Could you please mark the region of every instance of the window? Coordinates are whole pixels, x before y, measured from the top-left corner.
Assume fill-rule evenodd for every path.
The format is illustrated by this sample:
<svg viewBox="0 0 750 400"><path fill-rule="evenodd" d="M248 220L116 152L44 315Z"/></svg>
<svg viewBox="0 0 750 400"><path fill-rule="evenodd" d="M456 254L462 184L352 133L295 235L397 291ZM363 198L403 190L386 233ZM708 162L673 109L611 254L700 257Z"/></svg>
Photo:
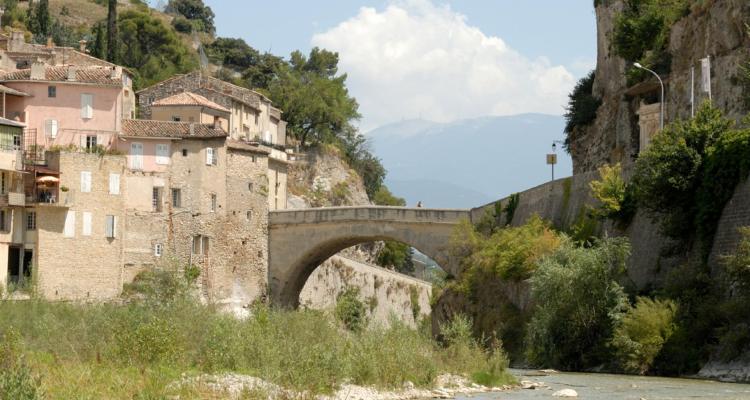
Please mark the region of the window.
<svg viewBox="0 0 750 400"><path fill-rule="evenodd" d="M81 94L81 118L85 119L89 119L93 118L93 94Z"/></svg>
<svg viewBox="0 0 750 400"><path fill-rule="evenodd" d="M187 157L188 154L188 150L186 149L182 149L182 155L183 157Z"/></svg>
<svg viewBox="0 0 750 400"><path fill-rule="evenodd" d="M5 194L6 192L6 176L5 172L0 172L0 194Z"/></svg>
<svg viewBox="0 0 750 400"><path fill-rule="evenodd" d="M208 256L209 252L209 237L201 235L197 235L193 237L193 254Z"/></svg>
<svg viewBox="0 0 750 400"><path fill-rule="evenodd" d="M109 194L114 195L119 195L120 193L120 175L111 173L109 176Z"/></svg>
<svg viewBox="0 0 750 400"><path fill-rule="evenodd" d="M89 171L81 171L80 178L81 189L80 189L82 193L86 193L91 192L91 172Z"/></svg>
<svg viewBox="0 0 750 400"><path fill-rule="evenodd" d="M58 130L58 121L54 119L48 119L46 120L45 121L45 134L51 138L53 139L56 138Z"/></svg>
<svg viewBox="0 0 750 400"><path fill-rule="evenodd" d="M175 208L180 208L181 206L181 189L176 188L178 189L172 189L172 206Z"/></svg>
<svg viewBox="0 0 750 400"><path fill-rule="evenodd" d="M13 138L13 149L16 150L20 150L21 148L21 136L19 135L14 135Z"/></svg>
<svg viewBox="0 0 750 400"><path fill-rule="evenodd" d="M143 170L143 147L142 143L132 142L130 150L130 165L131 169L136 170Z"/></svg>
<svg viewBox="0 0 750 400"><path fill-rule="evenodd" d="M6 224L7 223L6 218L6 210L0 210L0 231L6 231L8 230Z"/></svg>
<svg viewBox="0 0 750 400"><path fill-rule="evenodd" d="M217 157L218 159L216 152L214 148L206 148L206 165L217 165Z"/></svg>
<svg viewBox="0 0 750 400"><path fill-rule="evenodd" d="M156 164L165 165L169 164L170 155L169 154L169 144L156 144Z"/></svg>
<svg viewBox="0 0 750 400"><path fill-rule="evenodd" d="M161 212L162 210L161 192L162 192L160 187L154 187L152 191L152 201L153 211L156 212Z"/></svg>
<svg viewBox="0 0 750 400"><path fill-rule="evenodd" d="M177 116L172 116L172 121L176 122L180 122L181 121L181 117Z"/></svg>
<svg viewBox="0 0 750 400"><path fill-rule="evenodd" d="M211 212L216 212L217 208L217 196L216 194L212 194L210 195L211 203Z"/></svg>
<svg viewBox="0 0 750 400"><path fill-rule="evenodd" d="M75 237L75 211L67 211L64 226L64 231L63 233L64 237Z"/></svg>
<svg viewBox="0 0 750 400"><path fill-rule="evenodd" d="M82 235L85 236L91 236L92 232L92 213L90 212L83 212L82 215Z"/></svg>
<svg viewBox="0 0 750 400"><path fill-rule="evenodd" d="M251 191L253 190L253 184L254 183L250 182L248 184L248 190Z"/></svg>
<svg viewBox="0 0 750 400"><path fill-rule="evenodd" d="M56 96L56 86L48 86L48 97L51 98L55 98Z"/></svg>
<svg viewBox="0 0 750 400"><path fill-rule="evenodd" d="M36 212L32 211L31 211L27 213L26 218L26 228L31 231L36 230Z"/></svg>
<svg viewBox="0 0 750 400"><path fill-rule="evenodd" d="M249 221L253 220L252 219L252 211L250 210L249 209L246 213L246 219Z"/></svg>
<svg viewBox="0 0 750 400"><path fill-rule="evenodd" d="M107 215L106 217L105 232L105 237L110 238L115 238L116 236L116 222L117 224L116 216L111 215Z"/></svg>
<svg viewBox="0 0 750 400"><path fill-rule="evenodd" d="M159 257L161 257L163 253L163 245L160 243L156 243L154 246L154 256Z"/></svg>
<svg viewBox="0 0 750 400"><path fill-rule="evenodd" d="M87 151L91 151L97 147L97 136L95 135L87 135L85 139L85 147Z"/></svg>

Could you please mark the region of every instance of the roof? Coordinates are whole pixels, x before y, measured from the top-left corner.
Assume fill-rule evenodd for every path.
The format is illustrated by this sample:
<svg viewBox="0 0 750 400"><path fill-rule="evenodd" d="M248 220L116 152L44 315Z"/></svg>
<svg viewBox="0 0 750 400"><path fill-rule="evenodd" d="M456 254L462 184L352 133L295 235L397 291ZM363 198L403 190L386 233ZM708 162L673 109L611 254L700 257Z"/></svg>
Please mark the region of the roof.
<svg viewBox="0 0 750 400"><path fill-rule="evenodd" d="M26 97L30 96L30 95L24 92L8 87L4 85L0 85L0 93L3 93L13 95Z"/></svg>
<svg viewBox="0 0 750 400"><path fill-rule="evenodd" d="M98 66L89 66L85 67L75 66L53 66L45 65L45 79L39 81L53 81L66 82L87 83L112 86L122 86L122 80L121 76L112 77L112 67ZM0 81L8 82L9 81L33 81L36 79L31 79L31 68L7 73L0 75ZM68 81L68 72L71 68L75 69L76 77L75 81Z"/></svg>
<svg viewBox="0 0 750 400"><path fill-rule="evenodd" d="M227 139L227 147L231 149L248 151L257 153L266 154L270 154L270 151L261 147L257 145L242 141L231 139Z"/></svg>
<svg viewBox="0 0 750 400"><path fill-rule="evenodd" d="M152 102L152 106L201 106L228 113L230 113L230 110L197 94L190 92L184 92Z"/></svg>
<svg viewBox="0 0 750 400"><path fill-rule="evenodd" d="M25 128L27 126L24 123L0 117L0 125L3 125L15 127Z"/></svg>
<svg viewBox="0 0 750 400"><path fill-rule="evenodd" d="M257 105L244 96L254 97L267 102L272 102L264 95L254 90L239 86L211 76L198 70L185 74L178 74L135 92L139 95L146 92L169 83L175 80L184 79L197 79L199 82L199 86L203 89L211 90L222 95L232 98L247 105L257 108Z"/></svg>
<svg viewBox="0 0 750 400"><path fill-rule="evenodd" d="M162 121L152 120L125 119L122 122L122 135L128 137L159 138L200 139L223 138L228 135L223 129L210 125L187 122Z"/></svg>

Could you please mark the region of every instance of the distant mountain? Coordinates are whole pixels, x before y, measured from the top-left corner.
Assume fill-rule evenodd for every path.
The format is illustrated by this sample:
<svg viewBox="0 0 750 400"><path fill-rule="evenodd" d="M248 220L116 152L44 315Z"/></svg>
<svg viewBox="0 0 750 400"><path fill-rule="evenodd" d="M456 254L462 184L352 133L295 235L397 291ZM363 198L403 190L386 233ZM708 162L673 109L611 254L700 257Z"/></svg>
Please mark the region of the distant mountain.
<svg viewBox="0 0 750 400"><path fill-rule="evenodd" d="M553 140L563 140L564 119L560 116L537 114L522 114L514 116L476 118L447 123L438 123L421 120L410 120L386 125L369 132L375 154L380 157L388 172L386 183L393 193L405 198L410 206L421 200L426 207L464 208L478 206L549 181L551 173L550 168L545 162L545 154L550 153ZM555 178L569 176L572 172L572 161L558 144L558 163L555 167Z"/></svg>

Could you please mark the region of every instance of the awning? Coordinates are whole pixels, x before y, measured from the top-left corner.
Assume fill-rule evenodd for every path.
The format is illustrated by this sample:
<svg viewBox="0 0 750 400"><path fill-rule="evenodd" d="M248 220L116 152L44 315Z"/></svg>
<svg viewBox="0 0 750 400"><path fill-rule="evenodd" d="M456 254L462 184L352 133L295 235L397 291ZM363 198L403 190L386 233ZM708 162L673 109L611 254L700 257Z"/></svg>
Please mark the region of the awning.
<svg viewBox="0 0 750 400"><path fill-rule="evenodd" d="M60 181L60 179L56 177L52 176L40 176L42 177L38 177L36 180L37 183L59 183Z"/></svg>

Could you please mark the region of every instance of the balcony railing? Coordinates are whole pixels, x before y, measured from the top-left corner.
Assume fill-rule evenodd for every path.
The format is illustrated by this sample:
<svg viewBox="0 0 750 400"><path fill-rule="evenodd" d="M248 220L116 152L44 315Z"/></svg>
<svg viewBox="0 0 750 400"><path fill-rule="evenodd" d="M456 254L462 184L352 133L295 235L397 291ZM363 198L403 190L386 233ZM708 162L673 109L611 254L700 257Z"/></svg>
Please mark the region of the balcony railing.
<svg viewBox="0 0 750 400"><path fill-rule="evenodd" d="M4 194L0 194L0 207L17 206L23 207L26 203L25 201L26 197L23 192L9 192Z"/></svg>

